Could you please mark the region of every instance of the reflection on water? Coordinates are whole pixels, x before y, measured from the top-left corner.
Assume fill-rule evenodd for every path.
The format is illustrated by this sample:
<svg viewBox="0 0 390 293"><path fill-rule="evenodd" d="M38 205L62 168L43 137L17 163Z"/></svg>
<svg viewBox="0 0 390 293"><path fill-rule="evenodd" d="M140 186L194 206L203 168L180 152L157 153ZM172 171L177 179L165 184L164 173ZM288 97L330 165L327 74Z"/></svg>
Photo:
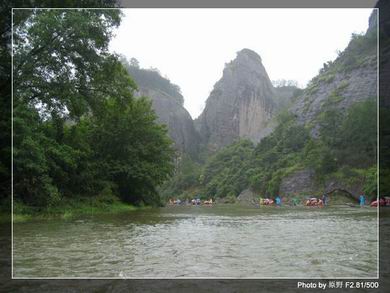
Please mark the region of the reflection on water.
<svg viewBox="0 0 390 293"><path fill-rule="evenodd" d="M337 207L320 209L312 208L277 208L267 207L250 209L226 205L210 207L174 207L134 212L127 214L82 218L71 220L38 221L14 224L14 277L56 277L171 278L184 277L257 278L290 277L295 278L377 277L377 222L376 209L366 208Z"/></svg>

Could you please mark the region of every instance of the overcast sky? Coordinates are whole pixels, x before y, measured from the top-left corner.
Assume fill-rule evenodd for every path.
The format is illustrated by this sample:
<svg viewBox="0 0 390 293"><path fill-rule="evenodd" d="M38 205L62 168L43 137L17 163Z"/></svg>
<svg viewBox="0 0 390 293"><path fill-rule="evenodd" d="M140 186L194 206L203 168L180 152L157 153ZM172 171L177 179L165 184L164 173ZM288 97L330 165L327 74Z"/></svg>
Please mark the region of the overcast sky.
<svg viewBox="0 0 390 293"><path fill-rule="evenodd" d="M347 45L353 32L365 32L368 26L368 19L372 9L123 9L124 15L121 26L115 31L116 37L111 41L110 49L129 58L134 57L138 59L142 68L154 67L180 87L185 100L184 105L194 119L198 117L203 109L207 98L215 83L221 78L224 64L235 58L236 52L244 48L252 49L260 55L271 80L284 79L296 80L301 87L305 86L309 80L317 74L324 62L336 59L336 50L343 50Z"/></svg>

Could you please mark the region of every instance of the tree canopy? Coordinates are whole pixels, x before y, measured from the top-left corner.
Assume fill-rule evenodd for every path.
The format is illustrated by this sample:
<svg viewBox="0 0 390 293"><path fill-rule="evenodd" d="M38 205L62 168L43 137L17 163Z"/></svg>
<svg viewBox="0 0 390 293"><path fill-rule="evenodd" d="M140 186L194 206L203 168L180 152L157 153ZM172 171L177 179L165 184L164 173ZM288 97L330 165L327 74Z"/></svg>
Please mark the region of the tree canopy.
<svg viewBox="0 0 390 293"><path fill-rule="evenodd" d="M120 24L121 16L120 10L81 9L69 10L56 9L40 10L15 11L14 36L14 192L15 198L27 204L42 207L54 205L64 198L80 197L113 196L134 204L159 204L159 199L156 189L171 173L173 168L172 159L173 155L172 144L164 127L157 124L156 116L146 98L133 98L133 91L138 88L117 57L108 51L108 44L112 36L112 30Z"/></svg>

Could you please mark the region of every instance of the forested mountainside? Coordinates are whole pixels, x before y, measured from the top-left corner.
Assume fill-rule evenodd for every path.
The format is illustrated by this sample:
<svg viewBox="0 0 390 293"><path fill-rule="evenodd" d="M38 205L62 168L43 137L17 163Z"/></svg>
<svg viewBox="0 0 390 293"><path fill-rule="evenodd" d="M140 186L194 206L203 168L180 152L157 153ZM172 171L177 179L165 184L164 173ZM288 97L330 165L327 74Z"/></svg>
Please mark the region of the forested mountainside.
<svg viewBox="0 0 390 293"><path fill-rule="evenodd" d="M163 190L165 195L180 194L185 197L197 194L206 197L236 198L240 193L248 189L254 194L273 196L279 193L284 195L299 194L318 194L340 190L344 191L356 198L361 191L374 196L376 189L377 107L376 103L377 83L377 44L376 15L374 11L369 21L369 28L365 34L353 34L347 48L333 61L327 62L304 90L291 89L287 94L273 87L258 55L251 50L245 49L239 52L236 59L226 66L222 79L217 82L206 103L205 110L196 122L206 148L209 152L200 164L189 160L183 160L177 171L177 175L165 185Z"/></svg>
<svg viewBox="0 0 390 293"><path fill-rule="evenodd" d="M369 99L376 100L377 94L377 64L378 60L377 51L377 39L376 18L374 13L369 20L370 25L365 35L353 34L351 41L345 50L339 53L339 57L334 61L330 61L325 63L318 76L313 78L301 96L296 99L291 107L291 111L297 118L300 123L305 124L311 124L312 128L312 135L317 136L321 117L325 112L334 110L340 112L346 111L352 104Z"/></svg>

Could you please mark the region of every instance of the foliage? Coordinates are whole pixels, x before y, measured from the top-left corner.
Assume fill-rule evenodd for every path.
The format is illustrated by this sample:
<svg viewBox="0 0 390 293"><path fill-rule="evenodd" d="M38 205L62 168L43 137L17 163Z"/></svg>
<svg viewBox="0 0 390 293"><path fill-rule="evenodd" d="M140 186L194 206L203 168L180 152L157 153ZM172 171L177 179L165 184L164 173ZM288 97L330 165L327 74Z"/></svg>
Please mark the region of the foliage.
<svg viewBox="0 0 390 293"><path fill-rule="evenodd" d="M136 210L141 208L130 204L122 202L117 197L113 196L111 198L89 197L82 197L63 199L55 206L45 207L35 207L27 205L19 201L14 201L13 218L14 222L23 222L38 219L48 219L59 218L68 219L82 215L89 215L104 214L108 213L113 214L123 213Z"/></svg>
<svg viewBox="0 0 390 293"><path fill-rule="evenodd" d="M378 177L377 170L377 166L375 165L370 168L366 170L365 175L366 178L364 188L363 186L363 191L368 195L375 196L377 193L377 175Z"/></svg>
<svg viewBox="0 0 390 293"><path fill-rule="evenodd" d="M232 198L238 196L240 192L249 187L251 187L262 194L273 195L278 192L281 179L296 169L300 161L300 153L309 139L308 131L304 127L297 124L293 116L286 111L279 113L278 119L279 125L270 136L263 139L260 143L255 146L252 142L245 140L240 140L220 150L214 155L207 160L200 178L202 179L200 183L204 188L206 196L213 197L227 197Z"/></svg>
<svg viewBox="0 0 390 293"><path fill-rule="evenodd" d="M177 165L171 180L167 180L162 186L160 191L163 198L167 199L172 198L180 198L184 200L188 198L201 197L204 195L203 191L200 187L203 181L201 174L201 165L197 162L193 160L190 156L184 154L177 159Z"/></svg>
<svg viewBox="0 0 390 293"><path fill-rule="evenodd" d="M165 128L157 124L155 114L146 98L134 99L133 92L137 87L117 57L108 52L108 43L112 35L112 29L120 24L120 10L84 10L33 10L21 13L15 12L14 83L14 173L15 199L30 206L51 208L68 199L79 197L95 198L97 202L108 200L114 204L116 197L133 204L160 204L156 188L171 174L173 151Z"/></svg>
<svg viewBox="0 0 390 293"><path fill-rule="evenodd" d="M377 142L377 109L375 101L367 100L367 101L354 104L349 110L347 115L340 126L339 131L341 138L338 155L338 158L342 163L361 167L368 166L376 162Z"/></svg>
<svg viewBox="0 0 390 293"><path fill-rule="evenodd" d="M155 123L156 115L151 110L151 104L146 98L140 98L129 103L123 104L114 99L107 99L104 116L93 118L91 140L96 150L95 161L100 162L101 177L114 182L118 188L120 197L127 202L138 204L155 204L159 202L156 191L156 187L165 181L174 169L170 159L173 155L172 143L167 135L167 131L164 126Z"/></svg>
<svg viewBox="0 0 390 293"><path fill-rule="evenodd" d="M224 197L230 195L237 196L248 184L248 176L249 166L251 161L254 147L251 141L243 140L226 147L221 150L206 163L203 174L203 183L205 186L205 192L207 196L216 197Z"/></svg>
<svg viewBox="0 0 390 293"><path fill-rule="evenodd" d="M14 14L18 25L14 26L14 96L15 102L23 102L39 107L41 114L49 118L54 115L76 119L89 111L95 111L105 97L106 93L115 94L115 90L121 89L110 79L106 78L110 71L114 71L117 65L113 61L113 57L108 52L108 43L112 35L112 29L120 24L120 15L119 10L89 10L31 10L31 15L19 21L18 13Z"/></svg>
<svg viewBox="0 0 390 293"><path fill-rule="evenodd" d="M375 101L367 100L367 101L355 103L351 107L346 115L342 116L340 112L336 110L330 110L323 112L320 116L319 122L321 127L320 131L321 141L335 161L339 164L345 164L357 167L369 166L376 162L377 135L376 128L377 124L376 105Z"/></svg>
<svg viewBox="0 0 390 293"><path fill-rule="evenodd" d="M298 87L298 82L296 80L292 80L278 79L279 80L274 80L272 81L272 85L275 87Z"/></svg>
<svg viewBox="0 0 390 293"><path fill-rule="evenodd" d="M263 194L270 195L275 195L279 190L279 186L282 178L290 173L294 170L300 167L302 159L302 151L310 138L307 130L301 125L297 124L294 117L286 111L279 114L278 119L279 124L272 134L261 141L255 148L255 156L251 164L252 170L252 175L250 180L252 188Z"/></svg>
<svg viewBox="0 0 390 293"><path fill-rule="evenodd" d="M49 148L58 147L57 143L44 135L41 126L38 113L25 105L17 105L14 110L14 192L15 196L20 198L25 202L29 204L44 205L49 205L56 202L59 196L57 187L52 184L52 179L49 175L49 163L46 157L47 156L45 144L49 144ZM55 163L51 162L54 168Z"/></svg>

